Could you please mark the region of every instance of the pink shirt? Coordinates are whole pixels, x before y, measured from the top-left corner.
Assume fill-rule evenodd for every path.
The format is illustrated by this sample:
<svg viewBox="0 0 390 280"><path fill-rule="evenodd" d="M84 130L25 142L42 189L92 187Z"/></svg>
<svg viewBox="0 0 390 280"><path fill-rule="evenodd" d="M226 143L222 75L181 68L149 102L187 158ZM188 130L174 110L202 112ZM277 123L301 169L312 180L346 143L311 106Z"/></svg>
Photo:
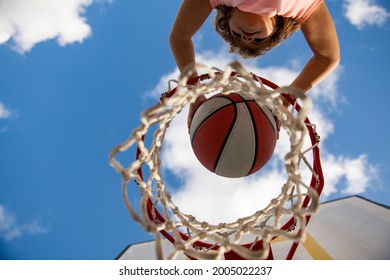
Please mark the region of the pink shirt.
<svg viewBox="0 0 390 280"><path fill-rule="evenodd" d="M234 7L236 7L242 11L247 12L258 14L263 16L272 17L276 15L287 17L291 17L299 21L305 21L319 5L323 0L209 0L211 7L214 8L219 5L224 5Z"/></svg>

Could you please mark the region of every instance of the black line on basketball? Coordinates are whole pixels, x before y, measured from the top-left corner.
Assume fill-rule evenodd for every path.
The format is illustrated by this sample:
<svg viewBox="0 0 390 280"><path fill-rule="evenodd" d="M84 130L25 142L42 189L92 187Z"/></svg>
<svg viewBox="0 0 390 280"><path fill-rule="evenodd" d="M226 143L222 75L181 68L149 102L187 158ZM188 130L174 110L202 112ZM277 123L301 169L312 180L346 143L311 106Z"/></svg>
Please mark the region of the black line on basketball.
<svg viewBox="0 0 390 280"><path fill-rule="evenodd" d="M274 130L275 134L277 133L277 129L276 125L275 128L271 121L267 116L263 110L261 108L258 103L254 101L257 107L259 108L262 113L266 118L270 124L271 126ZM275 120L276 123L276 117L272 114L274 118ZM266 106L270 111L272 113L272 111Z"/></svg>
<svg viewBox="0 0 390 280"><path fill-rule="evenodd" d="M255 103L256 106L262 111L260 107L258 105L254 100L246 100L245 103L246 107L249 112L251 119L252 126L255 137L255 151L253 160L250 168L248 173L245 175L247 176L254 166L256 162L256 160L258 149L258 143L259 145L257 134L257 130L256 123L254 118L253 113L251 109L248 104L249 103Z"/></svg>
<svg viewBox="0 0 390 280"><path fill-rule="evenodd" d="M223 143L219 151L219 153L214 164L213 172L215 173L218 164L223 151L226 145L232 131L236 123L237 117L237 106L235 102L232 103L228 105L234 106L234 116L228 131L226 135L225 136Z"/></svg>
<svg viewBox="0 0 390 280"><path fill-rule="evenodd" d="M234 102L228 98L224 98L227 99L232 103L230 103L225 105L219 108L208 115L198 126L193 134L193 136L191 140L191 144L192 144L198 131L206 121L221 110L229 106ZM207 101L208 100L204 101L207 102Z"/></svg>

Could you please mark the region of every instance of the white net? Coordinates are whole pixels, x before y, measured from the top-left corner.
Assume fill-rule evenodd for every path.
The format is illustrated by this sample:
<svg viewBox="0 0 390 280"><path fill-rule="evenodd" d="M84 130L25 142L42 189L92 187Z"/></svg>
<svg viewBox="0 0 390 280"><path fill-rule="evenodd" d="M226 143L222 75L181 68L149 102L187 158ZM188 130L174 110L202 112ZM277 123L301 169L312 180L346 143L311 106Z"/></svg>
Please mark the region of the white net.
<svg viewBox="0 0 390 280"><path fill-rule="evenodd" d="M212 69L199 65L189 69L182 74L177 82L177 87L169 90L159 103L145 110L141 115L141 124L134 130L126 141L112 150L109 159L111 165L122 177L122 194L131 217L148 232L154 234L156 242L156 253L158 259L175 259L181 252L193 259L223 259L227 253L233 254L233 258L256 259L264 259L269 257L272 240L280 235L297 243L304 237L307 220L318 208L318 197L322 189L323 181L318 148L319 138L315 131L315 126L309 122L306 115L311 106L310 98L291 87L270 88L265 86L261 78L248 72L237 62L232 62L225 71ZM184 107L194 102L201 95L218 93L227 94L237 92L245 98L254 100L258 103L267 106L279 120L282 128L287 132L290 142L290 148L284 160L286 174L288 175L279 195L270 201L268 205L249 216L242 217L233 222L216 224L198 220L190 214L182 212L178 206L172 201L171 196L166 187L160 171L160 155L165 134L171 121ZM137 158L125 168L117 159L119 154L128 150L132 147L137 147ZM129 189L135 186L132 181L136 182L139 190L140 202L139 209L135 208L129 198ZM174 252L167 256L163 254L161 242L162 235L169 239L174 246ZM311 174L309 182L304 182L301 169L305 168ZM189 78L199 71L207 72L194 80ZM292 105L287 107L283 102L282 93ZM144 140L146 135L152 135L151 143L147 144ZM310 146L303 147L309 131ZM292 101L291 96L298 98L300 103Z"/></svg>

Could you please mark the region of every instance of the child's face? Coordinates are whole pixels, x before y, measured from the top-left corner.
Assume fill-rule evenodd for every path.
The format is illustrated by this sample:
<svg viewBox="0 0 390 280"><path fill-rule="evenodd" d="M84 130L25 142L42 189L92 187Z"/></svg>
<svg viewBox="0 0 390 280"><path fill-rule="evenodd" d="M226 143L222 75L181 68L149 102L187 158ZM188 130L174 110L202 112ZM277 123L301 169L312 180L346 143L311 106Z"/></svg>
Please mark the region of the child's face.
<svg viewBox="0 0 390 280"><path fill-rule="evenodd" d="M233 8L230 20L229 21L229 25L233 36L240 38L245 43L249 43L253 41L258 42L272 34L275 24L274 18L270 18L247 12L243 12L237 8Z"/></svg>

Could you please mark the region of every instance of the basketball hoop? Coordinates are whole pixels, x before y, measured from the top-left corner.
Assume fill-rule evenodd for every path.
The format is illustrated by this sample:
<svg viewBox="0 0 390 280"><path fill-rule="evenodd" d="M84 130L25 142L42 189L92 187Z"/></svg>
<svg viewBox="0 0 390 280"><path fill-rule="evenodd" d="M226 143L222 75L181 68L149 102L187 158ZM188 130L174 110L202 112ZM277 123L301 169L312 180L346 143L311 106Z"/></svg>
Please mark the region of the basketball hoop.
<svg viewBox="0 0 390 280"><path fill-rule="evenodd" d="M156 241L156 253L158 259L175 259L180 252L192 259L273 259L271 241L281 235L293 242L285 258L291 260L299 243L304 237L306 226L310 218L318 209L318 199L324 184L318 145L319 139L315 125L310 123L307 113L311 106L311 100L305 95L292 87L280 87L263 78L248 72L237 62L232 62L225 71L211 69L198 65L185 71L177 82L177 86L172 88L170 80L168 92L163 94L159 103L145 110L141 115L141 123L125 142L112 149L109 158L110 164L122 177L122 194L128 210L133 219L143 227L145 231L154 234ZM173 119L186 105L195 102L197 97L211 93L232 94L232 91L268 107L281 123L281 127L287 132L290 142L290 150L285 156L285 169L288 177L281 189L281 193L266 206L249 216L240 218L233 222L216 224L200 221L190 214L184 213L172 202L170 194L167 190L160 172L160 155L166 130ZM126 168L116 159L117 155L130 149L130 147L136 147L136 159ZM129 190L132 179L137 183L140 193L139 215L129 199ZM161 244L162 235L174 244L174 252L168 256L163 255ZM301 174L303 168L311 173L311 179L307 182L303 181ZM202 69L207 73L194 78L188 78ZM144 142L147 135L152 136L151 145ZM287 108L282 101L282 97L292 105ZM303 147L308 136L310 141L309 147Z"/></svg>

